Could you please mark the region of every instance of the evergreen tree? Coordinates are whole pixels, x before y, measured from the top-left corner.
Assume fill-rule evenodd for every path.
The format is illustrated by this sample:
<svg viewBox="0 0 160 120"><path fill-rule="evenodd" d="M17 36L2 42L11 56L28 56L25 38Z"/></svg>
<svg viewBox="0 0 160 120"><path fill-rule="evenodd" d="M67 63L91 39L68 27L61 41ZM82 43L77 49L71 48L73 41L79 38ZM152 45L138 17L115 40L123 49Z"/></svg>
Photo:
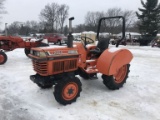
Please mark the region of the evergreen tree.
<svg viewBox="0 0 160 120"><path fill-rule="evenodd" d="M141 0L141 5L142 3L143 8L139 8L139 11L142 13L140 14L137 12L136 11L137 16L140 21L138 27L139 25L139 29L141 33L145 35L146 34L153 36L156 36L158 30L159 32L160 28L160 13L159 15L160 9L160 4L158 4L158 0L146 0L145 4L143 0Z"/></svg>

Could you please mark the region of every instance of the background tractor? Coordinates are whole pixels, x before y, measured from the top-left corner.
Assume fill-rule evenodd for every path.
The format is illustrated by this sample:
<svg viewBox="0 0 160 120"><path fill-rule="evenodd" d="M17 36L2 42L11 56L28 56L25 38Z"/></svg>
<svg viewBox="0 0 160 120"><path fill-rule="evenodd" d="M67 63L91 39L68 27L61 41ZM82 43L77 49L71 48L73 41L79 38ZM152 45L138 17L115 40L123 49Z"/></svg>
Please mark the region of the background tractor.
<svg viewBox="0 0 160 120"><path fill-rule="evenodd" d="M115 90L121 88L126 81L129 71L130 64L129 64L132 59L132 54L129 50L125 49L115 48L108 48L109 44L109 39L99 38L99 33L102 21L109 19L120 19L122 22L122 36L121 41L125 37L125 19L121 16L114 17L105 17L100 19L99 21L97 35L98 45L86 45L90 42L91 43L94 41L91 39L86 37L82 37L82 42L73 42L72 29L72 23L73 17L69 19L69 32L67 46L61 46L47 47L43 47L32 48L29 56L32 60L33 64L33 67L37 74L30 76L30 79L40 87L43 88L49 88L55 85L53 94L57 102L64 105L69 104L76 101L77 97L79 97L82 89L82 85L80 79L75 75L78 75L85 79L98 79L97 74L101 72L104 85L110 89ZM121 40L116 44L117 48Z"/></svg>
<svg viewBox="0 0 160 120"><path fill-rule="evenodd" d="M31 39L27 39L25 42L22 38L18 37L8 36L0 36L0 65L4 64L7 60L7 54L6 56L5 52L11 51L17 48L24 48L24 51L27 56L28 56L28 55L30 52L31 47L46 46L47 46L49 45L42 42L43 39L42 39L35 41L31 41Z"/></svg>

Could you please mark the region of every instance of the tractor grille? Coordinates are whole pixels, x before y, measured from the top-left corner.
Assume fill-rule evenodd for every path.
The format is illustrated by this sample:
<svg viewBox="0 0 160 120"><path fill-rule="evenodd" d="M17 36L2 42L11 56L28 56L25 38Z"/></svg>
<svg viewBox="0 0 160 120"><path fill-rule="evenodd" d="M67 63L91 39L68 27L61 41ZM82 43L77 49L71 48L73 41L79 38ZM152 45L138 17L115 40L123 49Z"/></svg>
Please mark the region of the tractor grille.
<svg viewBox="0 0 160 120"><path fill-rule="evenodd" d="M47 73L47 62L42 62L34 61L33 59L32 63L33 61L33 67L35 71L41 75L46 75Z"/></svg>
<svg viewBox="0 0 160 120"><path fill-rule="evenodd" d="M53 62L53 72L63 72L64 65L64 61L59 61L61 62Z"/></svg>
<svg viewBox="0 0 160 120"><path fill-rule="evenodd" d="M69 60L54 62L53 65L53 71L54 73L59 72L65 72L75 70L77 69L77 59L72 59L74 60Z"/></svg>
<svg viewBox="0 0 160 120"><path fill-rule="evenodd" d="M70 70L77 68L77 59L75 60L68 60L64 62L64 70L66 71L72 69Z"/></svg>
<svg viewBox="0 0 160 120"><path fill-rule="evenodd" d="M33 67L35 71L39 74L43 76L58 74L59 73L72 71L76 70L78 67L78 59L74 59L76 58L68 60L55 61L57 60L53 61L49 61L43 62L33 60L32 63L33 61Z"/></svg>

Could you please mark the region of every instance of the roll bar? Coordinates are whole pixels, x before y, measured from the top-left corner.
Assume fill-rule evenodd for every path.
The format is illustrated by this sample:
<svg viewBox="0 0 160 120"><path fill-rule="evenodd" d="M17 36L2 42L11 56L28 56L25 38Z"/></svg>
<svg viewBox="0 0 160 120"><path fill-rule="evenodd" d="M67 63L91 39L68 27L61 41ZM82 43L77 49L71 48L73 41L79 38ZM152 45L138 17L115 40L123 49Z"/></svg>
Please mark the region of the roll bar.
<svg viewBox="0 0 160 120"><path fill-rule="evenodd" d="M120 42L125 38L125 18L122 16L116 16L112 17L106 17L100 18L98 25L97 34L96 39L99 40L99 34L102 21L102 20L111 19L122 19L122 36L121 40L118 41L116 45L116 47L118 47Z"/></svg>

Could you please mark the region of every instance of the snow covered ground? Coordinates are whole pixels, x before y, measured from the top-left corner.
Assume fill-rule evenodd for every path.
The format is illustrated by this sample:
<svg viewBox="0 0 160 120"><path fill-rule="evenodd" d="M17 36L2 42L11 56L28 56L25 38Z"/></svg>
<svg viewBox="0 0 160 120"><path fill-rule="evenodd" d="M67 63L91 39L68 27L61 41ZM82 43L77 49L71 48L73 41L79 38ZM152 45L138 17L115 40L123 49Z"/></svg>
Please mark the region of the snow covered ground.
<svg viewBox="0 0 160 120"><path fill-rule="evenodd" d="M134 57L131 63L129 78L127 79L127 83L119 90L112 91L107 89L102 82L101 75L98 75L99 79L97 80L89 80L89 81L81 79L82 85L82 90L81 95L76 102L70 105L63 106L56 102L53 95L54 87L45 90L41 89L29 79L29 76L35 73L32 68L31 60L24 55L23 49L17 49L11 52L7 52L8 60L6 64L0 66L0 120L160 120L160 113L159 115L160 107L160 49L158 48L145 47L133 46L120 46L129 49L133 53Z"/></svg>

